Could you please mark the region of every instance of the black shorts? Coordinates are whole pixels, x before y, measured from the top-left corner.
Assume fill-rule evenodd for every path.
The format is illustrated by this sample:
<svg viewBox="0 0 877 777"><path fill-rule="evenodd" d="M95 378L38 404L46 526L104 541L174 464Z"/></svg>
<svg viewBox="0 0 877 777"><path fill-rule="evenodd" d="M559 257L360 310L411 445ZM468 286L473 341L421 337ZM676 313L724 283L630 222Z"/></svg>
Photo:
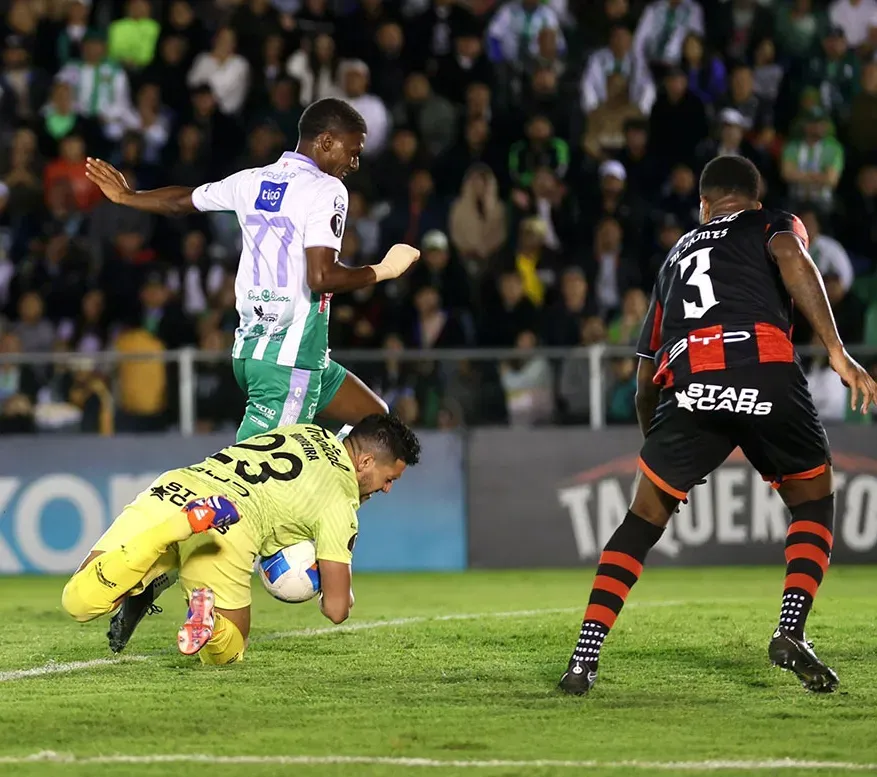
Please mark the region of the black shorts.
<svg viewBox="0 0 877 777"><path fill-rule="evenodd" d="M698 373L680 385L662 389L658 406L640 455L640 467L646 476L663 490L681 499L699 482L718 467L739 446L748 460L764 479L777 484L786 479L806 479L819 475L831 461L828 441L800 367L794 363L784 364L764 364Z"/></svg>

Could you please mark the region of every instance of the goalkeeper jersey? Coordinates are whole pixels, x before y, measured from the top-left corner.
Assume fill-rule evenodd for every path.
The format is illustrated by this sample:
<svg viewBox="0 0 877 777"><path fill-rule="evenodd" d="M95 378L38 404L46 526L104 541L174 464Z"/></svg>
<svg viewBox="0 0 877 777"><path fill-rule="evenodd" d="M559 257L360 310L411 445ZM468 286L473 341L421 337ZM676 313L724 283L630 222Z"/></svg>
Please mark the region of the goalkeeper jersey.
<svg viewBox="0 0 877 777"><path fill-rule="evenodd" d="M242 524L257 546L261 556L268 556L287 546L308 540L315 541L317 559L350 563L358 530L357 511L360 505L359 487L354 466L343 444L331 433L316 425L292 425L278 428L270 433L261 434L211 455L201 463L184 469L231 499L239 509Z"/></svg>

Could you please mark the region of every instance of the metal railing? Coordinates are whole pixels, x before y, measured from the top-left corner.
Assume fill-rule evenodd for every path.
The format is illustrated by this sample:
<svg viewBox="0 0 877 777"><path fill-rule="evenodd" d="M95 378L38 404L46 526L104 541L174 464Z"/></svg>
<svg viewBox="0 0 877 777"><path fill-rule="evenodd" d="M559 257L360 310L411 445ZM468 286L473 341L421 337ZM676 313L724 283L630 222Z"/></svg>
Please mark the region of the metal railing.
<svg viewBox="0 0 877 777"><path fill-rule="evenodd" d="M455 363L464 362L498 362L542 357L554 361L587 360L589 370L589 427L600 430L606 423L605 401L607 385L604 367L609 360L636 357L631 347L600 344L584 347L541 347L530 350L521 350L513 348L368 350L332 350L332 359L342 364L349 365L388 362L408 363L427 362ZM54 352L26 354L0 354L0 366L11 364L34 366L75 365L87 362L96 370L103 370L127 361L161 361L178 365L179 431L185 436L193 436L196 423L196 368L198 364L212 364L230 361L230 351L205 351L188 347L177 350L145 353L126 353L107 351L91 353L79 352ZM877 362L877 346L848 346L849 352L855 357L871 363ZM804 358L826 355L821 346L800 346L795 349Z"/></svg>

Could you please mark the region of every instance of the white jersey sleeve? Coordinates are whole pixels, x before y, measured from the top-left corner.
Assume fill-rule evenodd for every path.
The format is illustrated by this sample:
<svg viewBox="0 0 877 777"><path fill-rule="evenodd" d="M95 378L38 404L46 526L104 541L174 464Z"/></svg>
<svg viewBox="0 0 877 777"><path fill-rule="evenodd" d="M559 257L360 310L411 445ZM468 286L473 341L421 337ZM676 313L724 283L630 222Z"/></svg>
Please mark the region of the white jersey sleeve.
<svg viewBox="0 0 877 777"><path fill-rule="evenodd" d="M233 174L219 181L205 184L196 188L192 193L192 201L195 208L200 212L219 211L236 211L236 198L241 192L245 181L252 177L256 171L252 169L246 169Z"/></svg>
<svg viewBox="0 0 877 777"><path fill-rule="evenodd" d="M346 221L348 202L348 194L346 188L340 180L332 177L326 177L320 181L313 195L313 201L308 210L303 239L303 245L305 249L313 247L326 247L340 251Z"/></svg>

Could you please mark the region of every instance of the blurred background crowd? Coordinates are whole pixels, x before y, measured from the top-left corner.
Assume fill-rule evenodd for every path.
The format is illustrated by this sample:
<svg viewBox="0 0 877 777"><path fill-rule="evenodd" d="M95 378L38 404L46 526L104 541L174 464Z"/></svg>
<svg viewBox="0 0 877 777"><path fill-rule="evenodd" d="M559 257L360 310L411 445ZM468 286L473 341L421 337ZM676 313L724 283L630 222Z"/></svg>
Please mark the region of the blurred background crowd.
<svg viewBox="0 0 877 777"><path fill-rule="evenodd" d="M638 335L656 270L673 242L698 222L698 173L717 154L744 154L763 171L765 205L793 210L804 220L845 342L877 345L877 0L654 0L45 0L0 0L0 353L70 351L82 356L68 366L0 366L0 432L80 428L85 431L162 430L177 423L175 366L156 361L130 362L110 370L94 362L97 351L157 352L191 346L208 353L228 349L237 321L232 284L241 241L233 213L161 220L113 205L85 178L85 155L102 156L120 168L133 188L201 184L245 167L266 165L297 143L297 120L309 102L329 95L346 99L364 115L370 132L360 172L347 179L351 202L341 258L350 265L377 262L392 243L407 242L422 248L423 260L402 281L333 298L329 344L338 349L386 349L401 357L379 362L347 363L410 422L430 428L482 423L585 423L590 416L589 364L581 359L543 359L535 346L632 345ZM234 427L244 403L226 359L196 368L197 419L200 430ZM604 401L608 423L633 423L634 359L607 362ZM503 361L405 362L408 348L517 347L519 358ZM817 357L806 364L816 402L827 421L845 418L846 391ZM813 333L799 320L794 341L809 344Z"/></svg>

